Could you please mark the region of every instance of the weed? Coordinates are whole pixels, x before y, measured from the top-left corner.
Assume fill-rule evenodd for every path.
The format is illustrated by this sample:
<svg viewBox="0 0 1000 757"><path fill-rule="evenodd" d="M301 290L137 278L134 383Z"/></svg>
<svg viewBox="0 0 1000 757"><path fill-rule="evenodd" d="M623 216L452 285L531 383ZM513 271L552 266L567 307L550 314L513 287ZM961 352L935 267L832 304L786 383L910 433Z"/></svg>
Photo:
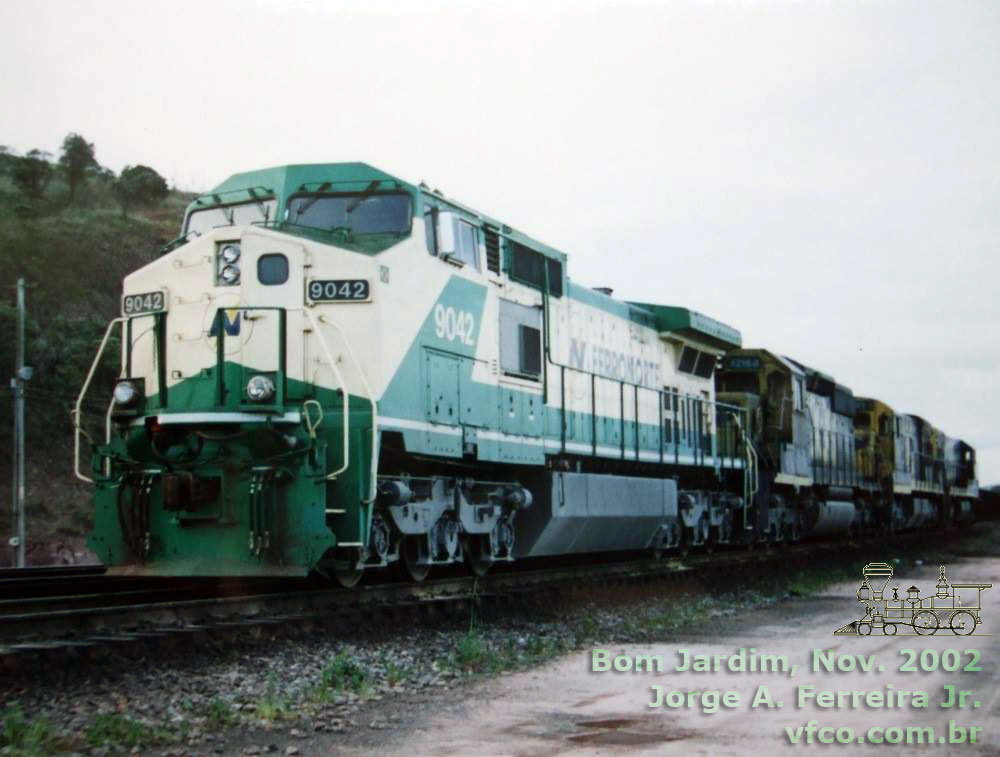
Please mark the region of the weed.
<svg viewBox="0 0 1000 757"><path fill-rule="evenodd" d="M345 652L340 652L322 670L319 681L307 691L308 698L316 702L328 702L334 695L344 692L349 692L357 694L365 694L371 690L368 674L365 669Z"/></svg>
<svg viewBox="0 0 1000 757"><path fill-rule="evenodd" d="M828 586L839 581L849 580L855 577L856 572L843 567L830 567L820 570L816 569L800 571L789 578L786 584L786 591L793 596L808 597L818 593Z"/></svg>
<svg viewBox="0 0 1000 757"><path fill-rule="evenodd" d="M230 725L237 720L237 716L231 704L223 699L214 698L209 701L206 713L205 713L207 722L212 726L221 727Z"/></svg>
<svg viewBox="0 0 1000 757"><path fill-rule="evenodd" d="M666 632L670 632L689 627L708 618L718 611L719 602L711 597L697 597L685 596L667 611L652 612L643 614L636 618L631 625L631 630L641 635Z"/></svg>
<svg viewBox="0 0 1000 757"><path fill-rule="evenodd" d="M321 686L333 691L341 691L345 690L359 692L364 688L367 678L367 674L363 667L345 653L345 651L337 654L323 670L321 676Z"/></svg>
<svg viewBox="0 0 1000 757"><path fill-rule="evenodd" d="M28 719L19 705L14 704L1 711L2 725L0 729L0 750L3 754L26 755L45 754L53 750L54 731L48 721L43 718Z"/></svg>
<svg viewBox="0 0 1000 757"><path fill-rule="evenodd" d="M288 711L288 701L286 697L278 692L278 679L276 674L272 672L268 675L267 690L257 705L256 710L259 717L266 721L273 721L285 716Z"/></svg>
<svg viewBox="0 0 1000 757"><path fill-rule="evenodd" d="M504 644L491 644L475 630L469 630L457 643L455 649L446 662L445 666L465 672L495 674L503 671L523 669L549 660L569 650L572 645L564 639L531 634L522 639L508 638Z"/></svg>
<svg viewBox="0 0 1000 757"><path fill-rule="evenodd" d="M167 743L172 741L171 734L166 729L153 727L127 717L118 713L101 713L96 716L87 729L86 734L87 741L94 746L106 745L133 748Z"/></svg>
<svg viewBox="0 0 1000 757"><path fill-rule="evenodd" d="M576 626L576 638L578 644L584 644L590 641L596 641L601 633L600 625L591 614L587 614L579 620Z"/></svg>
<svg viewBox="0 0 1000 757"><path fill-rule="evenodd" d="M454 665L461 670L476 672L491 671L497 668L496 654L491 650L488 644L473 627L461 637L456 646L452 658Z"/></svg>
<svg viewBox="0 0 1000 757"><path fill-rule="evenodd" d="M410 678L413 673L408 667L398 665L389 659L384 664L387 682L390 687L394 687Z"/></svg>
<svg viewBox="0 0 1000 757"><path fill-rule="evenodd" d="M560 639L540 636L530 636L524 647L524 656L528 664L535 664L546 661L555 657L568 650L565 642Z"/></svg>

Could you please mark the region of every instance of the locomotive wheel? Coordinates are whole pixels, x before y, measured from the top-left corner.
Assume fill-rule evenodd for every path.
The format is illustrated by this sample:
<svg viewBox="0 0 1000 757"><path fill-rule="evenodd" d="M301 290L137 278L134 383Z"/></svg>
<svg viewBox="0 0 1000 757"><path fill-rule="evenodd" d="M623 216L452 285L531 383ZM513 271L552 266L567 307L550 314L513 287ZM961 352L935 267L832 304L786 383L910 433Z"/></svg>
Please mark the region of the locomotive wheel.
<svg viewBox="0 0 1000 757"><path fill-rule="evenodd" d="M897 625L893 623L886 623L883 628L883 633L888 636L893 636L897 634Z"/></svg>
<svg viewBox="0 0 1000 757"><path fill-rule="evenodd" d="M973 613L967 610L959 610L953 614L949 620L950 627L955 635L969 635L974 632L976 625L976 619Z"/></svg>
<svg viewBox="0 0 1000 757"><path fill-rule="evenodd" d="M489 553L490 548L489 537L484 535L472 536L466 540L463 551L466 563L471 573L478 577L483 577L489 570L492 564Z"/></svg>
<svg viewBox="0 0 1000 757"><path fill-rule="evenodd" d="M348 589L355 587L359 583L364 571L359 568L356 567L352 568L339 568L334 571L335 578L342 587Z"/></svg>
<svg viewBox="0 0 1000 757"><path fill-rule="evenodd" d="M913 615L913 627L917 634L922 635L932 635L936 633L939 627L939 621L937 616L933 611L927 610L923 610Z"/></svg>
<svg viewBox="0 0 1000 757"><path fill-rule="evenodd" d="M412 580L419 583L426 579L430 571L431 565L424 563L419 563L420 553L420 537L412 536L408 536L403 539L401 549L402 561L405 567L407 573Z"/></svg>
<svg viewBox="0 0 1000 757"><path fill-rule="evenodd" d="M858 634L864 636L871 635L872 631L871 625L867 623L860 623L857 628Z"/></svg>

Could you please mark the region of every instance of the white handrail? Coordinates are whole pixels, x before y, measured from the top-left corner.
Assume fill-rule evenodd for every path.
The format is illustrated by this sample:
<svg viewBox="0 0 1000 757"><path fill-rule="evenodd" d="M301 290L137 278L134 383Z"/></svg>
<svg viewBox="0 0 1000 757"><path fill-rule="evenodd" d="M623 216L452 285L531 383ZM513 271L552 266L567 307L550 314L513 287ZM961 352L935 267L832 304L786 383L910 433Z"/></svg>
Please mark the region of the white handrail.
<svg viewBox="0 0 1000 757"><path fill-rule="evenodd" d="M82 431L80 420L82 411L82 404L85 396L107 344L109 337L114 326L119 323L125 324L127 317L119 317L110 321L93 362L88 373L72 413L74 425L74 472L77 478L93 484L93 479L80 473L80 438ZM107 432L110 434L110 427Z"/></svg>
<svg viewBox="0 0 1000 757"><path fill-rule="evenodd" d="M757 493L759 488L758 473L758 456L749 437L743 428L738 415L734 414L734 420L744 442L746 457L746 482L747 500L744 504L743 511L743 523L744 529L748 529L747 520L747 515L751 497Z"/></svg>
<svg viewBox="0 0 1000 757"><path fill-rule="evenodd" d="M348 387L326 340L319 327L320 322L334 328L342 340L349 358L354 365L372 410L372 465L369 503L375 498L377 482L377 404L370 386L345 334L338 325L321 315L318 320L308 309L301 309L311 324L327 360L342 391L343 435L344 460L341 466L325 477L332 481L349 467L349 429L350 421ZM128 317L118 317L110 321L77 399L72 415L74 426L74 473L76 477L92 484L94 480L80 471L80 437L84 433L81 422L82 404L107 345L113 328L117 324L124 324ZM106 443L110 440L112 400L105 418Z"/></svg>
<svg viewBox="0 0 1000 757"><path fill-rule="evenodd" d="M348 389L346 384L326 341L321 332L317 320L309 310L301 309L310 322L324 352L342 392L343 434L343 463L340 468L326 476L326 480L333 480L347 469L349 465L349 422L348 399Z"/></svg>
<svg viewBox="0 0 1000 757"><path fill-rule="evenodd" d="M354 365L364 390L371 406L372 420L372 451L370 493L369 504L375 500L377 489L376 483L378 462L377 445L377 433L378 419L377 404L373 393L363 371L361 364L357 359L346 335L338 325L321 314L318 320L334 328L342 340L351 361Z"/></svg>

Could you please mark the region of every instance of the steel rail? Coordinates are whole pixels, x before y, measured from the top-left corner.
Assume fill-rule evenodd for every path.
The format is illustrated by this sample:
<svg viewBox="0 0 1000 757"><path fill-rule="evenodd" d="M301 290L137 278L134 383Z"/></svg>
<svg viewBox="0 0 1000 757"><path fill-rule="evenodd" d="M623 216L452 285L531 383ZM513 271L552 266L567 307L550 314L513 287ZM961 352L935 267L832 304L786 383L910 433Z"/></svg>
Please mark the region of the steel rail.
<svg viewBox="0 0 1000 757"><path fill-rule="evenodd" d="M848 544L834 542L798 543L785 549L749 550L733 549L712 554L706 553L658 561L646 559L614 562L577 563L550 568L506 568L479 578L472 576L448 576L419 583L391 583L373 584L349 590L337 587L288 590L288 581L278 581L266 591L178 599L167 596L158 601L110 604L92 596L90 606L55 606L28 612L9 604L9 612L0 612L0 657L83 645L88 646L121 640L115 629L126 636L161 637L223 627L267 626L305 619L384 610L405 606L476 602L477 598L510 596L537 591L596 586L603 583L668 579L675 574L691 575L692 571L710 572L775 563L809 555L845 552L845 545L857 550L879 539L873 538ZM900 541L915 542L930 536L919 531L899 537ZM147 631L133 630L145 626Z"/></svg>

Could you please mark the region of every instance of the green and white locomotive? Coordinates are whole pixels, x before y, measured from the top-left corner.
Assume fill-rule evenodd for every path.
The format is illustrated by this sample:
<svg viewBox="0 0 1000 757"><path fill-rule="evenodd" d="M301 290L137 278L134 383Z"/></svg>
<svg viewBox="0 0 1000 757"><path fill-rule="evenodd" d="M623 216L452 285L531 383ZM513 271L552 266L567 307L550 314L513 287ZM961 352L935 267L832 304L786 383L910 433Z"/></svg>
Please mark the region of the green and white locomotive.
<svg viewBox="0 0 1000 757"><path fill-rule="evenodd" d="M91 547L114 571L166 575L305 575L316 570L352 585L365 570L401 562L418 581L435 565L463 562L479 574L496 562L575 553L651 551L754 539L749 507L755 485L755 453L746 436L747 411L716 400L714 374L719 357L742 342L737 330L686 308L625 302L570 280L565 255L486 215L362 163L285 166L235 175L189 205L181 237L124 282L122 314L107 329L121 331L121 377L112 389L106 429L84 470L78 416L77 475L94 483L96 518Z"/></svg>

